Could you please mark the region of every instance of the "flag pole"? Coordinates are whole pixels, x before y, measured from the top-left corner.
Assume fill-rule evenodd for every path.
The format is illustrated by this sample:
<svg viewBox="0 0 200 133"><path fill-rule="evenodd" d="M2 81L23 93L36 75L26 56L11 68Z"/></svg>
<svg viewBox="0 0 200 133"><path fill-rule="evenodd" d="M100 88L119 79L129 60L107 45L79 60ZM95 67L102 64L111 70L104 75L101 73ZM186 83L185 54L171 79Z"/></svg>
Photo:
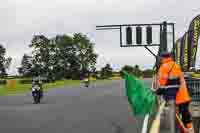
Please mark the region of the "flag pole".
<svg viewBox="0 0 200 133"><path fill-rule="evenodd" d="M159 133L160 127L160 121L161 115L165 107L166 101L163 101L160 106L159 111L156 116L156 117L153 122L150 130L150 133Z"/></svg>
<svg viewBox="0 0 200 133"><path fill-rule="evenodd" d="M140 133L147 133L148 123L149 118L149 114L145 115L145 117L143 123L142 132Z"/></svg>

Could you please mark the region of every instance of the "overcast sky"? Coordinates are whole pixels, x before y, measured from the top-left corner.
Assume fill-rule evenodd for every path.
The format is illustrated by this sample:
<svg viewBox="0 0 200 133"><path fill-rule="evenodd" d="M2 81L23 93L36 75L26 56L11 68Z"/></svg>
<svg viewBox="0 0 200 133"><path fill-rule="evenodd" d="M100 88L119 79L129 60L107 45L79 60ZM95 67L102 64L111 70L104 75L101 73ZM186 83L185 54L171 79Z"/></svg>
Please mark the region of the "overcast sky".
<svg viewBox="0 0 200 133"><path fill-rule="evenodd" d="M200 0L124 0L0 0L0 43L6 47L7 51L7 56L14 58L9 72L13 74L17 72L16 68L20 65L21 59L24 53L30 53L29 45L32 37L35 34L43 34L49 37L55 36L57 34L71 33L78 32L83 32L89 36L96 45L95 50L99 55L97 67L99 68L103 66L107 63L111 63L113 67L117 68L125 64L133 65L138 64L144 68L151 67L154 63L154 58L144 48L119 48L119 36L117 31L95 31L95 25L111 24L134 23L158 23L166 20L169 22L175 22L176 37L182 36L187 29L191 20L200 13ZM154 50L156 52L155 47Z"/></svg>

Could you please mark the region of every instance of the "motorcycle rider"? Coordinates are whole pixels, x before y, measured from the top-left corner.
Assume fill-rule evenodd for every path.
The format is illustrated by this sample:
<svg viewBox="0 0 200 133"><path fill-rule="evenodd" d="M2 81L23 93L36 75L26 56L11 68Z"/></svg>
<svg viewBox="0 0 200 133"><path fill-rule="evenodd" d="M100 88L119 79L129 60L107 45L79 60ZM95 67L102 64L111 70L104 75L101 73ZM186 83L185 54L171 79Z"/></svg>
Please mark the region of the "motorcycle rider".
<svg viewBox="0 0 200 133"><path fill-rule="evenodd" d="M32 87L32 88L37 87L39 87L39 92L41 97L43 97L43 93L42 82L39 80L35 80L34 82L33 80Z"/></svg>
<svg viewBox="0 0 200 133"><path fill-rule="evenodd" d="M88 75L87 73L84 79L85 86L88 87L90 83L89 77L89 73Z"/></svg>

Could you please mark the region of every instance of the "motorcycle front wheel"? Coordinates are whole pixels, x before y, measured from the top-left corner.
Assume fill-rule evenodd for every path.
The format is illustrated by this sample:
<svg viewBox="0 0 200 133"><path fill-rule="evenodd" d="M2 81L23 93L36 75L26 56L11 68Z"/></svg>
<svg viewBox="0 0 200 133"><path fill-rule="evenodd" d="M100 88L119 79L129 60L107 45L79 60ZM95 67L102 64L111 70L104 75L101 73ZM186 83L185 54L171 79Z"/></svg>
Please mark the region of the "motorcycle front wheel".
<svg viewBox="0 0 200 133"><path fill-rule="evenodd" d="M40 103L40 99L39 95L37 95L33 97L34 101L35 105L36 104Z"/></svg>

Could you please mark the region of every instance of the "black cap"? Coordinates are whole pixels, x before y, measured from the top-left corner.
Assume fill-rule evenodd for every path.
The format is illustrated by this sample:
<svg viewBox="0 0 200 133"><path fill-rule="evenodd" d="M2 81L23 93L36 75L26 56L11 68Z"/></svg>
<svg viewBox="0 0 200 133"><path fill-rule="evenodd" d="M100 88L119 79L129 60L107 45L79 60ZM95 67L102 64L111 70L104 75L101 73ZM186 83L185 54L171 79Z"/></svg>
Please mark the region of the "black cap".
<svg viewBox="0 0 200 133"><path fill-rule="evenodd" d="M164 57L165 58L169 57L173 57L173 54L170 52L162 52L161 55L162 59Z"/></svg>

